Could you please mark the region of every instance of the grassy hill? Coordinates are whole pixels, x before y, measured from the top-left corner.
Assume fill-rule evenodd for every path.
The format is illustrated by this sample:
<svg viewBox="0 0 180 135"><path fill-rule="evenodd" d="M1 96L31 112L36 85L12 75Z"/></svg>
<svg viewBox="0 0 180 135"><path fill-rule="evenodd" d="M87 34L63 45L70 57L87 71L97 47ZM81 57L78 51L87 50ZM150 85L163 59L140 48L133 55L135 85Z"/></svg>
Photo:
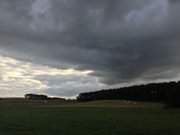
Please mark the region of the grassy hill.
<svg viewBox="0 0 180 135"><path fill-rule="evenodd" d="M81 103L67 103L45 104L37 104L33 103L29 104L26 103L13 105L15 104L8 102L1 102L0 107L0 122L1 120L0 129L0 135L65 135L122 135L176 135L180 134L180 110L176 109L163 109L162 104L148 103L138 102L118 101L120 100L112 101L105 100L103 101L97 101Z"/></svg>

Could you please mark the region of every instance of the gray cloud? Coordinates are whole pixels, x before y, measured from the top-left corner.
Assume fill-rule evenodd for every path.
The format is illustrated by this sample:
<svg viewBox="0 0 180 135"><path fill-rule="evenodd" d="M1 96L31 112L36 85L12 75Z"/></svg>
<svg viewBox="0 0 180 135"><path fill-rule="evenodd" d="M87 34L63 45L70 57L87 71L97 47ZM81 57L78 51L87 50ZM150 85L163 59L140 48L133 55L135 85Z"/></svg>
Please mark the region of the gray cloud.
<svg viewBox="0 0 180 135"><path fill-rule="evenodd" d="M180 14L179 16L180 4L177 0L132 0L134 1L126 0L90 0L66 0L68 1L60 0L32 0L28 1L14 0L13 2L9 0L0 0L0 37L1 41L0 48L2 50L2 54L37 63L44 64L51 66L62 67L71 67L79 69L86 69L95 71L92 75L99 77L102 82L108 84L115 84L134 81L139 79L150 81L165 78L171 79L177 76L176 72L180 71L176 69L180 66L179 54ZM170 70L173 70L171 72L165 73Z"/></svg>
<svg viewBox="0 0 180 135"><path fill-rule="evenodd" d="M76 96L78 93L82 92L91 91L97 89L101 89L105 87L105 85L100 84L97 79L98 78L93 77L77 75L73 75L71 76L38 76L37 79L39 80L48 82L48 84L49 88L44 90L44 93L46 93L50 95L54 96L58 95L68 97Z"/></svg>

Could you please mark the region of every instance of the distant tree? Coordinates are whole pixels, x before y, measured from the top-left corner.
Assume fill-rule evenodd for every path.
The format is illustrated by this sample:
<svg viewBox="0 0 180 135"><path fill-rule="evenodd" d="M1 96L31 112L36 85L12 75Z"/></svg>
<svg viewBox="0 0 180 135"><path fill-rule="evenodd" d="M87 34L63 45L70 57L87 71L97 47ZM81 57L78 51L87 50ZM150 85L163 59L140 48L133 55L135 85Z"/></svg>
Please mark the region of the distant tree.
<svg viewBox="0 0 180 135"><path fill-rule="evenodd" d="M80 93L77 98L78 101L90 101L95 100L114 99L129 100L138 101L157 102L165 102L167 106L178 107L180 107L180 82L170 82L168 83L153 83L145 85L139 85L127 87L111 89L103 90L101 90L93 92Z"/></svg>
<svg viewBox="0 0 180 135"><path fill-rule="evenodd" d="M167 92L166 93L166 98L165 102L167 107L180 107L180 83L178 82L179 83L172 85L171 83L171 86Z"/></svg>
<svg viewBox="0 0 180 135"><path fill-rule="evenodd" d="M30 100L44 100L48 99L48 96L44 95L32 94L26 94L25 97L25 99Z"/></svg>

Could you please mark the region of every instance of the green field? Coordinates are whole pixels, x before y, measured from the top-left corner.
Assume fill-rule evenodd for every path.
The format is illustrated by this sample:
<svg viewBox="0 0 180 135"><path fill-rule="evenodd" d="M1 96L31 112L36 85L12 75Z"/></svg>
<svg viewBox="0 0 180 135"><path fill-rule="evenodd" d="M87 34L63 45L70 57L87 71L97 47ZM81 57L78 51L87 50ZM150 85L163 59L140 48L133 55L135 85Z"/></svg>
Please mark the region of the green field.
<svg viewBox="0 0 180 135"><path fill-rule="evenodd" d="M180 135L180 110L176 109L163 109L161 105L157 104L133 103L128 103L120 101L98 101L94 102L85 103L53 104L32 104L0 103L0 135Z"/></svg>

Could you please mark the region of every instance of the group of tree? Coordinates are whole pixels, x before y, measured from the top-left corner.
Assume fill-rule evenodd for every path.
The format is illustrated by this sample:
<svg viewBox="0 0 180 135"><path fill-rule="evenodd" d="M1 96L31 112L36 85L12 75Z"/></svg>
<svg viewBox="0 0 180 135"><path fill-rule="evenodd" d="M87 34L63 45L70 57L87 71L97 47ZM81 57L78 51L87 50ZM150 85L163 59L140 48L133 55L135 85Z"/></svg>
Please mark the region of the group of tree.
<svg viewBox="0 0 180 135"><path fill-rule="evenodd" d="M46 95L32 94L25 94L25 99L30 100L47 100L48 98L48 96Z"/></svg>
<svg viewBox="0 0 180 135"><path fill-rule="evenodd" d="M180 82L167 82L163 83L154 83L143 85L130 86L128 87L118 88L102 90L97 91L93 92L80 93L77 98L78 101L84 101L103 100L111 100L115 99L126 100L138 101L155 102L162 102L166 103L167 106L180 107Z"/></svg>
<svg viewBox="0 0 180 135"><path fill-rule="evenodd" d="M39 94L35 94L29 93L31 94L25 94L24 97L26 100L42 100L55 101L65 101L66 99L65 98L57 97L48 97L47 95Z"/></svg>

